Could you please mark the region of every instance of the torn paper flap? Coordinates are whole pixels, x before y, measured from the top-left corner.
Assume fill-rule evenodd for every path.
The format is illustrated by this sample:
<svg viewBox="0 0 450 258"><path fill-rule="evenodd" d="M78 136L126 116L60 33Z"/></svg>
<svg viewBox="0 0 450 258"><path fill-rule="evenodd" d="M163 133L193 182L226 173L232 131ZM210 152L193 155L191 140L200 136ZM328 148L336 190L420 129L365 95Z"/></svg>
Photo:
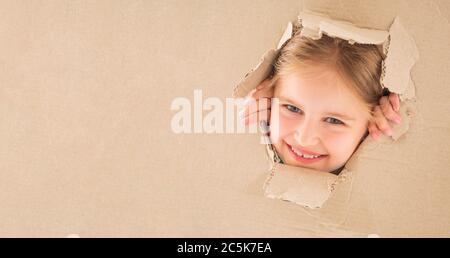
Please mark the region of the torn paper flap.
<svg viewBox="0 0 450 258"><path fill-rule="evenodd" d="M245 97L249 92L255 88L264 80L271 74L274 62L282 46L292 37L293 31L293 23L289 22L280 40L276 49L271 49L265 53L262 57L260 61L255 68L251 69L245 76L243 80L234 88L233 93L233 98Z"/></svg>
<svg viewBox="0 0 450 258"><path fill-rule="evenodd" d="M276 163L272 169L272 173L269 178L268 178L264 187L266 197L294 202L295 203L313 209L322 207L322 206L330 196L338 179L338 176L330 173L301 167L297 167Z"/></svg>
<svg viewBox="0 0 450 258"><path fill-rule="evenodd" d="M415 98L415 88L414 83L410 77L408 85L406 89L403 93L404 94L399 95L402 102L407 100L411 100L411 99Z"/></svg>
<svg viewBox="0 0 450 258"><path fill-rule="evenodd" d="M389 35L387 31L372 29L360 28L348 22L333 20L324 15L310 12L301 12L299 15L299 21L302 25L301 35L314 39L320 39L325 32L328 36L337 37L349 41L350 43L373 44L377 45L382 44L385 42Z"/></svg>
<svg viewBox="0 0 450 258"><path fill-rule="evenodd" d="M279 51L286 41L287 41L292 37L293 31L293 24L290 22L289 22L286 29L281 38L279 41L277 48Z"/></svg>
<svg viewBox="0 0 450 258"><path fill-rule="evenodd" d="M396 17L389 31L390 39L387 56L384 61L385 71L382 80L383 85L391 91L400 94L407 93L406 98L410 99L414 97L414 85L410 76L410 70L419 58L419 54L415 42L408 34L404 27L401 25L399 17Z"/></svg>
<svg viewBox="0 0 450 258"><path fill-rule="evenodd" d="M260 63L248 73L242 81L238 83L238 85L234 88L233 93L233 98L245 97L249 92L255 88L265 79L269 76L272 70L272 65L279 51L272 49L265 53L261 59Z"/></svg>
<svg viewBox="0 0 450 258"><path fill-rule="evenodd" d="M393 127L394 134L392 135L392 139L395 140L399 139L400 137L406 133L409 129L412 117L416 114L415 106L413 102L409 100L406 101L401 104L400 108L399 112L402 118L402 123L400 124L394 124Z"/></svg>

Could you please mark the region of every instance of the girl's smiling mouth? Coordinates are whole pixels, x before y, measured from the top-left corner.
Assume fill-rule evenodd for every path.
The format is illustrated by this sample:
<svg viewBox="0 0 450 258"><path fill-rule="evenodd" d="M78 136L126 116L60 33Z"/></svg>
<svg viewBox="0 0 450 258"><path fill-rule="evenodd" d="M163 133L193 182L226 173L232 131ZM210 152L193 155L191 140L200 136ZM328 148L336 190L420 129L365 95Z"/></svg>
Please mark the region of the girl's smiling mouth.
<svg viewBox="0 0 450 258"><path fill-rule="evenodd" d="M287 143L286 144L290 152L294 159L302 163L307 164L308 164L319 161L327 157L328 155L319 154L304 150L300 150L292 147L292 146Z"/></svg>

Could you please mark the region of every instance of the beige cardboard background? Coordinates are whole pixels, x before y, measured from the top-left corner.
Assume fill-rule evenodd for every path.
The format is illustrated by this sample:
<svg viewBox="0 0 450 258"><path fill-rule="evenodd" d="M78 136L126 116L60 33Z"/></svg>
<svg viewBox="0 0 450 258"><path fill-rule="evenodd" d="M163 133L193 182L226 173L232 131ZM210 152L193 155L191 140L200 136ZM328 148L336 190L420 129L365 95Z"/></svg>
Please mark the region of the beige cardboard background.
<svg viewBox="0 0 450 258"><path fill-rule="evenodd" d="M363 236L376 232L382 236L403 235L449 235L450 196L449 153L449 94L448 85L449 50L445 43L450 36L450 3L445 1L372 1L317 1L304 3L309 8L327 9L337 18L351 16L358 25L387 28L397 13L416 41L422 57L414 69L420 115L417 122L432 121L432 127L417 126L411 129L415 136L407 139L420 149L402 149L400 144L394 153L375 152L372 161L362 166L370 170L377 167L382 173L360 178L358 182L372 193L388 191L379 198L358 197L369 202L372 212L366 213L354 206L350 212L357 218L347 225L353 228L327 228L297 205L265 198L261 192L267 166L263 145L258 145L258 135L175 135L170 130L170 120L174 112L169 109L173 98L182 96L193 99L193 89L202 89L204 97L230 98L234 86L259 59L262 53L276 44L287 22L295 18L302 6L299 1L234 1L0 1L0 204L0 236L40 236L63 237L70 234L78 234L83 237L104 236L262 236ZM422 154L421 148L428 150L434 159L422 162L412 159ZM399 206L400 196L409 195L413 198ZM393 182L388 189L376 182Z"/></svg>

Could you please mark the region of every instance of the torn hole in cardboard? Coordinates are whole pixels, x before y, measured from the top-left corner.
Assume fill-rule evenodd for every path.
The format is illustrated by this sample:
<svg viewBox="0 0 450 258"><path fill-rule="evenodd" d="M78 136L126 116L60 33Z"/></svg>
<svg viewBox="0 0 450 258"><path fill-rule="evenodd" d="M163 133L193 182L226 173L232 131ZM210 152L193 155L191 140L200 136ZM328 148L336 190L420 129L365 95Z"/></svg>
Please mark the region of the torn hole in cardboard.
<svg viewBox="0 0 450 258"><path fill-rule="evenodd" d="M410 71L419 57L415 43L401 24L399 18L395 18L388 31L357 27L349 22L334 20L322 14L309 12L300 12L297 22L288 24L276 48L268 50L262 57L257 66L246 74L244 78L233 90L233 98L242 98L273 73L273 64L281 50L298 29L301 35L315 39L320 39L324 33L329 36L345 39L351 44L357 43L362 44L373 44L380 48L384 56L382 63L382 70L380 80L380 84L391 92L399 94L401 102L400 114L402 118L402 124L393 126L394 134L390 137L381 136L383 140L379 142L373 141L370 137L366 137L343 167L338 175L322 171L282 164L276 152L269 139L266 139L266 151L269 162L269 174L263 186L264 192L266 197L293 202L309 210L321 208L329 199L333 198L336 189L341 188L340 198L344 205L349 202L351 195L351 187L354 174L357 172L354 165L359 162L359 153L364 152L364 148L375 148L379 144L385 144L397 140L408 131L411 118L414 114L415 87L410 75ZM345 214L338 221L344 220Z"/></svg>

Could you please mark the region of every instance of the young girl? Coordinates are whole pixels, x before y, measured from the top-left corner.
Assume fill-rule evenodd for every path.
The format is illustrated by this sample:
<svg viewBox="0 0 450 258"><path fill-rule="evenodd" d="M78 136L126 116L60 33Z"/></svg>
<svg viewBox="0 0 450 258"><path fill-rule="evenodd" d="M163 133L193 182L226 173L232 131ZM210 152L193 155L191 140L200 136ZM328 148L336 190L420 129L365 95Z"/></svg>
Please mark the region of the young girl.
<svg viewBox="0 0 450 258"><path fill-rule="evenodd" d="M374 139L378 138L381 132L391 136L392 132L388 119L398 124L402 120L398 113L400 104L396 93L385 96L380 81L382 54L375 45L351 44L344 40L323 35L321 39L315 40L301 36L298 30L281 50L274 66L273 75L246 96L249 100L240 115L245 125L259 121L270 121L270 139L278 155L285 164L335 173L339 173L359 145L369 133ZM270 100L277 97L277 102Z"/></svg>

